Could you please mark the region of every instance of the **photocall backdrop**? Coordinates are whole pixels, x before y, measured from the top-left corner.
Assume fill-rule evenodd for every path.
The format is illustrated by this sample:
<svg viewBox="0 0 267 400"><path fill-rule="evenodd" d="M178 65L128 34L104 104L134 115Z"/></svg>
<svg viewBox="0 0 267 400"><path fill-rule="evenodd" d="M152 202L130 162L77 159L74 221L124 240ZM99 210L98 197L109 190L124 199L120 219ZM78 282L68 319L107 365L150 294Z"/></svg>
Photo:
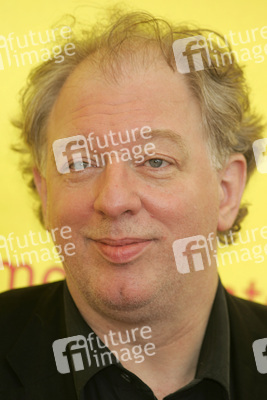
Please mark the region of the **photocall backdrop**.
<svg viewBox="0 0 267 400"><path fill-rule="evenodd" d="M37 50L40 57L48 52L42 49L45 45L38 42L38 32L45 36L47 30L51 36L51 27L65 14L73 14L84 22L93 23L106 6L113 2L100 0L95 2L67 0L49 0L37 2L32 0L17 1L13 0L6 2L2 1L1 7L0 74L0 99L1 103L0 120L0 144L1 148L0 169L1 194L0 199L0 235L7 238L10 234L23 240L24 235L32 235L34 245L20 251L36 251L39 258L34 257L31 264L29 260L24 266L20 265L20 254L17 248L11 256L11 266L8 266L3 240L0 240L0 255L5 268L0 270L0 291L62 279L64 275L61 263L53 255L53 245L32 211L33 201L19 170L18 165L19 157L9 148L16 140L18 133L9 121L18 113L18 92L25 83L28 73L38 60L34 58L22 61L19 52ZM266 18L267 4L265 0L246 1L242 0L228 0L217 2L206 0L199 2L192 0L167 0L163 2L159 0L136 0L123 3L131 10L138 8L151 12L157 16L162 16L177 22L189 21L219 32L233 39L233 49L236 50L246 69L246 76L251 89L252 104L264 117L266 123L267 61L267 23ZM256 170L244 194L243 201L251 204L249 208L249 213L242 227L242 239L246 244L238 243L227 248L219 250L219 271L222 281L229 291L241 297L267 304L267 174L261 174ZM25 34L29 37L30 31L35 44L30 43L23 49L13 49L12 62L8 63L7 55L3 46L3 37L16 36L22 41ZM46 244L41 244L37 232ZM71 42L71 37L67 40Z"/></svg>

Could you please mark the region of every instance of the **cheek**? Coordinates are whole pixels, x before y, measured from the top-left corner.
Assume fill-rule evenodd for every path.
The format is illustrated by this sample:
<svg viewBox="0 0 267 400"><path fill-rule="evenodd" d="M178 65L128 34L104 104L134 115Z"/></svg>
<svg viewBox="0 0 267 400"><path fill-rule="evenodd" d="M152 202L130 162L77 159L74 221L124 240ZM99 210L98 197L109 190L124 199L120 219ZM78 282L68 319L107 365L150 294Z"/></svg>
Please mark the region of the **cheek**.
<svg viewBox="0 0 267 400"><path fill-rule="evenodd" d="M195 224L196 215L198 214L197 201L198 196L195 190L189 189L189 185L181 181L179 182L173 182L169 187L159 188L154 187L146 190L146 197L144 194L143 197L142 202L145 209L148 213L150 217L159 222L171 232L175 234L179 231L182 235L191 224L190 220L192 219L192 224Z"/></svg>
<svg viewBox="0 0 267 400"><path fill-rule="evenodd" d="M216 229L218 214L218 192L216 189L217 181L215 181L211 175L208 179L200 178L184 181L176 182L170 189L159 192L150 192L150 196L147 196L145 205L151 217L158 220L172 232L176 239L194 235L198 233L204 232L208 233Z"/></svg>
<svg viewBox="0 0 267 400"><path fill-rule="evenodd" d="M86 221L90 212L90 198L88 188L83 190L64 186L60 185L56 186L57 185L49 187L48 192L47 211L48 219L50 226L58 226L67 225L71 226L78 225Z"/></svg>

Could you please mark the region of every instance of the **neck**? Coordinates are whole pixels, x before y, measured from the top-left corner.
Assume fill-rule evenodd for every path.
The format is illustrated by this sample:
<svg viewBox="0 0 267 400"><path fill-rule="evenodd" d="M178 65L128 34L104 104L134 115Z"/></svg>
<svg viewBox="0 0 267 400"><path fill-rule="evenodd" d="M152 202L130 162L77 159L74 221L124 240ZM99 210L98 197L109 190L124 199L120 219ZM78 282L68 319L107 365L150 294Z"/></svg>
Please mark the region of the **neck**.
<svg viewBox="0 0 267 400"><path fill-rule="evenodd" d="M145 309L129 318L129 312L126 317L123 313L117 314L112 318L110 314L99 313L79 296L69 281L68 287L75 302L83 317L90 326L111 351L115 351L124 367L135 374L147 384L160 399L184 386L194 378L201 347L218 283L218 276L207 275L201 271L203 276L196 280L195 287L189 282L184 286L188 289L179 293L173 301L168 300L164 305L163 299L154 307L156 311L150 306L149 314ZM137 348L139 356L136 356ZM125 355L120 359L121 354ZM142 357L140 354L142 348Z"/></svg>

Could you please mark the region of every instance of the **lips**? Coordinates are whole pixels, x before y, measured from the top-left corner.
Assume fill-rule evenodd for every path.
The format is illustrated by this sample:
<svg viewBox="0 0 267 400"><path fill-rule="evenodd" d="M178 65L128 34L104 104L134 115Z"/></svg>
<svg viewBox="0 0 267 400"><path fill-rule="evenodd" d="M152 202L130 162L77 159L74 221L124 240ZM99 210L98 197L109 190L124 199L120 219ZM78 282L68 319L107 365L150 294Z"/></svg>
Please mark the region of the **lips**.
<svg viewBox="0 0 267 400"><path fill-rule="evenodd" d="M135 238L126 238L118 239L102 238L97 240L93 240L93 242L96 247L97 251L107 260L113 263L120 264L126 263L132 261L141 255L145 250L154 240L149 239Z"/></svg>

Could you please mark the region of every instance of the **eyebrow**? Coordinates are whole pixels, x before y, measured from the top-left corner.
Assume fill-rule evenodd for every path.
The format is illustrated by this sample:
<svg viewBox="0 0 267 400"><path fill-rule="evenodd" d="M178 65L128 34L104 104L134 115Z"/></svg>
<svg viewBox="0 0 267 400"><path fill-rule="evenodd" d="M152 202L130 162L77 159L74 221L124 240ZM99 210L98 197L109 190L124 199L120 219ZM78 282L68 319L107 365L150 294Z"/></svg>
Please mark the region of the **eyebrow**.
<svg viewBox="0 0 267 400"><path fill-rule="evenodd" d="M148 133L153 136L152 137L147 139L148 140L156 140L165 139L173 142L184 157L187 158L189 154L188 149L183 138L182 137L179 133L170 129L150 129L152 130ZM54 159L54 154L52 148L50 148L48 154L48 156ZM139 132L134 133L137 140L141 138L140 129Z"/></svg>
<svg viewBox="0 0 267 400"><path fill-rule="evenodd" d="M180 152L184 154L184 156L188 156L188 149L183 138L182 137L179 133L174 131L170 129L153 129L149 132L152 136L153 137L148 139L150 140L154 139L166 139L173 142L178 148ZM140 136L140 133L138 133L137 136Z"/></svg>

